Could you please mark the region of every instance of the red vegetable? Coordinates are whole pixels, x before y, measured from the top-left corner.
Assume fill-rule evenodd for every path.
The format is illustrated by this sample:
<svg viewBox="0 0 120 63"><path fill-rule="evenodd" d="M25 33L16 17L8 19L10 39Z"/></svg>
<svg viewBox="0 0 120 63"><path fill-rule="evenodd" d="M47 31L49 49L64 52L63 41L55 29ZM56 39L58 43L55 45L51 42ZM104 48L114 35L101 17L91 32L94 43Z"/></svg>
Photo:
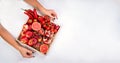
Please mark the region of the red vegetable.
<svg viewBox="0 0 120 63"><path fill-rule="evenodd" d="M32 10L34 11L34 18L38 19L36 18L38 18L36 9Z"/></svg>
<svg viewBox="0 0 120 63"><path fill-rule="evenodd" d="M24 14L25 14L30 18L28 19L33 19L32 15L27 12L24 12Z"/></svg>

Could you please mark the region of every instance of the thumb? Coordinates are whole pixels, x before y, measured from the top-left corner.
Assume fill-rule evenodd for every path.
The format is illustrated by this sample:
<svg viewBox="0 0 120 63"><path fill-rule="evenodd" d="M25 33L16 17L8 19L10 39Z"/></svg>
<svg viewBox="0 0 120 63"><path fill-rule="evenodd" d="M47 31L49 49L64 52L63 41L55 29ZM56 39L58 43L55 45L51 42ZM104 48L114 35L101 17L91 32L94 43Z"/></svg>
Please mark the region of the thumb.
<svg viewBox="0 0 120 63"><path fill-rule="evenodd" d="M56 18L51 14L48 16L53 19Z"/></svg>

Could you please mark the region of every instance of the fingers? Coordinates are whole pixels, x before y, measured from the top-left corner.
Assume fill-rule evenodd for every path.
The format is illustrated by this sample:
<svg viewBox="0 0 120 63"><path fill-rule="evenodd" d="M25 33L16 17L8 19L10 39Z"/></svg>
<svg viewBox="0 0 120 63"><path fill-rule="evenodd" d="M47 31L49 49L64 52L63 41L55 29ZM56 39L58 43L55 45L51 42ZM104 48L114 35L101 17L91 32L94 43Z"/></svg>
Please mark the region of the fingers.
<svg viewBox="0 0 120 63"><path fill-rule="evenodd" d="M25 50L27 51L24 53L23 57L28 58L34 57L33 54L33 52L29 50Z"/></svg>
<svg viewBox="0 0 120 63"><path fill-rule="evenodd" d="M49 10L49 16L53 19L58 19L56 12L53 10Z"/></svg>
<svg viewBox="0 0 120 63"><path fill-rule="evenodd" d="M55 11L53 11L52 16L56 18L57 19L58 19L57 15Z"/></svg>

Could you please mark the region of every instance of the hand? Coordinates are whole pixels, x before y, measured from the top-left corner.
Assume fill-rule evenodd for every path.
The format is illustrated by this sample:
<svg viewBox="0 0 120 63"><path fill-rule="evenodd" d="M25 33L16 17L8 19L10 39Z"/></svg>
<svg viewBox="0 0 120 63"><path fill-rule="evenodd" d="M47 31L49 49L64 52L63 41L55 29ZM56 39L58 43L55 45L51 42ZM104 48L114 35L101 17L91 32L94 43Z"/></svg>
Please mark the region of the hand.
<svg viewBox="0 0 120 63"><path fill-rule="evenodd" d="M23 57L28 58L29 58L33 57L32 53L34 53L32 51L25 48L21 46L19 47L19 51Z"/></svg>
<svg viewBox="0 0 120 63"><path fill-rule="evenodd" d="M42 13L46 15L47 15L53 19L57 18L57 15L55 11L50 9L45 9Z"/></svg>

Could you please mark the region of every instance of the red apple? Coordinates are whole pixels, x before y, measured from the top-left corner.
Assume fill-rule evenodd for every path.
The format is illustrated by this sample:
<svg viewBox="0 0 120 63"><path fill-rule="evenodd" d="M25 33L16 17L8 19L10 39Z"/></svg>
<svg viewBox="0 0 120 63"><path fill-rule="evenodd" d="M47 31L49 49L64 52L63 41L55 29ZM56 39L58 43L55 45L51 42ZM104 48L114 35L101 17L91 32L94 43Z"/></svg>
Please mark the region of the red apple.
<svg viewBox="0 0 120 63"><path fill-rule="evenodd" d="M25 36L21 36L20 41L25 44L28 42L28 38Z"/></svg>
<svg viewBox="0 0 120 63"><path fill-rule="evenodd" d="M30 38L33 34L33 32L29 31L26 32L26 37Z"/></svg>
<svg viewBox="0 0 120 63"><path fill-rule="evenodd" d="M28 30L28 26L29 25L25 24L24 23L22 31L27 31Z"/></svg>
<svg viewBox="0 0 120 63"><path fill-rule="evenodd" d="M31 46L32 46L37 43L37 39L33 38L32 38L28 41L28 45Z"/></svg>

